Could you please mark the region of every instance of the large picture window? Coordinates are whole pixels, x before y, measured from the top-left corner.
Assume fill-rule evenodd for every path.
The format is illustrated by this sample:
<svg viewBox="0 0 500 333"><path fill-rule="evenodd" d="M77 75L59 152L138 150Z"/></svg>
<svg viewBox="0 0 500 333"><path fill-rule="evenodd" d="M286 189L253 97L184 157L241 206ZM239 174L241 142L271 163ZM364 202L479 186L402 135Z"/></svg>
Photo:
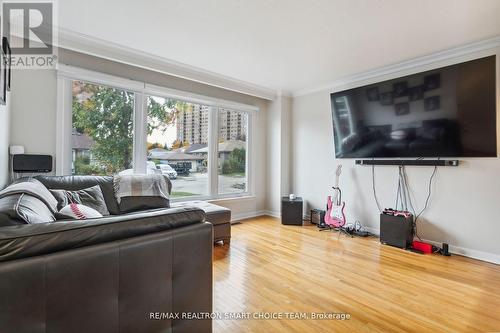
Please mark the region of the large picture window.
<svg viewBox="0 0 500 333"><path fill-rule="evenodd" d="M170 178L172 185L172 200L213 199L251 195L251 119L256 107L181 92L62 65L58 74L59 99L58 104L58 126L61 130L58 136L58 158L56 165L57 175L103 175L157 173Z"/></svg>
<svg viewBox="0 0 500 333"><path fill-rule="evenodd" d="M228 109L220 108L218 117L219 121L218 146L218 194L243 193L247 191L247 150L248 114L245 112L240 112Z"/></svg>
<svg viewBox="0 0 500 333"><path fill-rule="evenodd" d="M124 170L132 169L133 140L134 93L106 86L93 84L80 81L72 81L72 125L71 138L72 160L72 174L83 175L112 175Z"/></svg>
<svg viewBox="0 0 500 333"><path fill-rule="evenodd" d="M208 195L208 135L209 107L204 105L185 102L180 100L149 96L147 102L148 108L147 112L148 126L147 149L148 168L154 168L170 178L173 185L172 198L184 198Z"/></svg>

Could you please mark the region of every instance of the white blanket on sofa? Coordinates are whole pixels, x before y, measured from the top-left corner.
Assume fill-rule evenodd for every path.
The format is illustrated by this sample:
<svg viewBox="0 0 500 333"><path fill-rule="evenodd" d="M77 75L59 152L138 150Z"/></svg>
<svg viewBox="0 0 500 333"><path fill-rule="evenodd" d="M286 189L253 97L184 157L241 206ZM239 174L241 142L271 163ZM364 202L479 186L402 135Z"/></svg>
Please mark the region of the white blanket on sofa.
<svg viewBox="0 0 500 333"><path fill-rule="evenodd" d="M118 175L114 176L114 190L117 201L120 203L123 197L141 196L157 196L169 199L168 185L163 175L159 174L152 174L146 175L134 174L132 175Z"/></svg>

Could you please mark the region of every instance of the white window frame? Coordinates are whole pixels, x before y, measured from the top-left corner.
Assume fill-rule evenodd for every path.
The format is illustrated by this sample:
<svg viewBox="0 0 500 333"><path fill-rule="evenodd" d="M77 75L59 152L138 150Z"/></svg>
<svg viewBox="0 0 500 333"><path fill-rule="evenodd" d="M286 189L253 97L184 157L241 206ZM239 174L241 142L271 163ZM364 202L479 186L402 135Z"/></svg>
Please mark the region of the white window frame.
<svg viewBox="0 0 500 333"><path fill-rule="evenodd" d="M212 200L233 198L250 197L254 195L255 183L254 141L255 139L253 123L259 108L255 106L219 99L141 82L67 65L59 64L57 70L57 106L56 169L56 175L71 175L72 154L71 149L72 121L72 81L81 81L126 90L134 93L133 165L134 173L145 173L147 163L147 96L153 96L179 100L208 106L212 109L208 114L209 119L208 136L208 195L172 199L175 201L204 200ZM218 194L218 158L219 112L221 108L248 113L246 161L246 191L239 193Z"/></svg>

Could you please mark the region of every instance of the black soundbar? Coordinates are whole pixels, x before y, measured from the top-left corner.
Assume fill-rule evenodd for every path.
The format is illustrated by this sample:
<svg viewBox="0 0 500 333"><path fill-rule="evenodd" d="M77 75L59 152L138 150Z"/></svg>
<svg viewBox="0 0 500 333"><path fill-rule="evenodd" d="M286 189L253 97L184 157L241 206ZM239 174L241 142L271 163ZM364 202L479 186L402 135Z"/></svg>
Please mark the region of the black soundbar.
<svg viewBox="0 0 500 333"><path fill-rule="evenodd" d="M377 160L369 159L365 159L361 160L356 160L355 163L357 165L383 165L390 166L388 165L407 166L459 166L459 160L453 160L431 159L408 160L406 159L375 159Z"/></svg>

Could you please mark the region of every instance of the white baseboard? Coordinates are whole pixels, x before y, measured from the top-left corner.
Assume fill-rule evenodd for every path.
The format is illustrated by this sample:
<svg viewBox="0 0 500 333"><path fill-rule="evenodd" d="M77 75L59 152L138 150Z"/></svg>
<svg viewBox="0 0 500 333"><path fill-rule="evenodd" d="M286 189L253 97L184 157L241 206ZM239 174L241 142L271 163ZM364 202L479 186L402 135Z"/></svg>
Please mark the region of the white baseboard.
<svg viewBox="0 0 500 333"><path fill-rule="evenodd" d="M496 264L500 264L500 255L492 253L476 250L449 244L449 252L453 254L459 255L475 259L492 263ZM432 241L433 240L422 239L422 241L426 242L438 247L442 247L442 242ZM380 233L378 228L365 227L364 229L378 236Z"/></svg>
<svg viewBox="0 0 500 333"><path fill-rule="evenodd" d="M264 212L263 210L264 215L270 216L276 218L281 218L281 213L277 211L264 210Z"/></svg>
<svg viewBox="0 0 500 333"><path fill-rule="evenodd" d="M467 248L456 246L449 244L449 253L455 254L467 257L500 265L500 255L496 254ZM442 243L434 241L423 239L424 242L427 242L436 246L441 247Z"/></svg>
<svg viewBox="0 0 500 333"><path fill-rule="evenodd" d="M381 235L380 234L379 230L378 228L374 228L368 227L363 226L363 230L365 230L377 236Z"/></svg>
<svg viewBox="0 0 500 333"><path fill-rule="evenodd" d="M239 222L242 220L243 220L260 216L267 215L265 211L255 211L251 212L247 212L235 214L232 214L231 221L231 223Z"/></svg>

